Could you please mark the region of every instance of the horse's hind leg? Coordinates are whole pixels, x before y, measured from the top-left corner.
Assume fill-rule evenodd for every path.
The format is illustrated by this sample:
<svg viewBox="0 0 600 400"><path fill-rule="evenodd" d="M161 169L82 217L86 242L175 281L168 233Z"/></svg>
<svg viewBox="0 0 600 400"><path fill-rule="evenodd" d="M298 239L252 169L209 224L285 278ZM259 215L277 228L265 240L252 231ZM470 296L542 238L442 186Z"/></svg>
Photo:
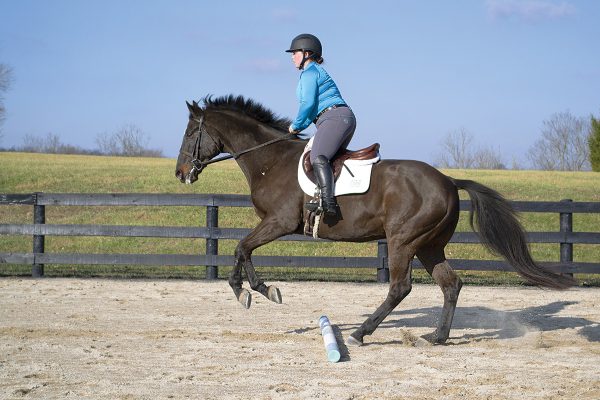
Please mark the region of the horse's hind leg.
<svg viewBox="0 0 600 400"><path fill-rule="evenodd" d="M410 262L414 255L406 246L400 245L394 245L395 240L388 240L389 255L390 283L388 294L385 300L369 318L347 339L347 343L353 345L362 345L364 336L372 334L378 326L389 314L410 292L412 287L411 280L411 267Z"/></svg>
<svg viewBox="0 0 600 400"><path fill-rule="evenodd" d="M462 282L455 272L451 268L445 257L443 248L431 248L427 249L421 249L417 254L417 256L425 268L442 290L444 297L444 303L443 308L436 331L427 337L432 343L444 343L448 338L457 303L458 296L462 286Z"/></svg>

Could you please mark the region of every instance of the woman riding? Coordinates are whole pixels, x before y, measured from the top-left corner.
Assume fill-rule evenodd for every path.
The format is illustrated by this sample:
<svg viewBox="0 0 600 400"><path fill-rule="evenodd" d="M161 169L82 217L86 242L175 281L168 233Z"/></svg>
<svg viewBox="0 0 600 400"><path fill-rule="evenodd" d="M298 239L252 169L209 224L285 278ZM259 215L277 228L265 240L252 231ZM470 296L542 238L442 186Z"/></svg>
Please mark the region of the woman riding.
<svg viewBox="0 0 600 400"><path fill-rule="evenodd" d="M321 65L323 63L321 43L317 37L311 34L300 34L293 39L289 48L286 52L292 53L292 60L296 68L301 71L296 93L300 105L297 117L288 128L291 133L298 133L307 128L311 123L315 123L317 130L313 141L310 158L321 193L323 213L336 216L338 207L334 196L334 179L330 161L339 150L346 149L354 133L356 126L356 120L352 111L343 99L337 86L331 77Z"/></svg>

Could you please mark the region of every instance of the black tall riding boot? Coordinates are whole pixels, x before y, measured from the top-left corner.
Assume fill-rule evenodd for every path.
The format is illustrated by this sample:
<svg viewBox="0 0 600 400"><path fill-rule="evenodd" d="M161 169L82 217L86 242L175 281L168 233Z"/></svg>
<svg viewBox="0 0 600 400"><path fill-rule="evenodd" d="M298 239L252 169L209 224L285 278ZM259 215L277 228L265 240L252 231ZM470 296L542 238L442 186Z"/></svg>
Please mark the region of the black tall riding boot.
<svg viewBox="0 0 600 400"><path fill-rule="evenodd" d="M317 157L312 164L316 179L321 190L321 197L323 208L323 212L327 215L336 215L338 206L334 196L334 178L332 169L328 159L323 155Z"/></svg>

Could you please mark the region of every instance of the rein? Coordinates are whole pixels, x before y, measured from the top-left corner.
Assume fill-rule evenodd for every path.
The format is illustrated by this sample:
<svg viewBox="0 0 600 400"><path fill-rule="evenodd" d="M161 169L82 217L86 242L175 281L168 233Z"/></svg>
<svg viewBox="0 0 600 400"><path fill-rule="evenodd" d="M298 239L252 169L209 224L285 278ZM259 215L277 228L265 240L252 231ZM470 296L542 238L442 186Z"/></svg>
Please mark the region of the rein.
<svg viewBox="0 0 600 400"><path fill-rule="evenodd" d="M278 138L266 142L261 144L241 151L236 153L232 153L228 155L206 161L202 161L198 159L202 134L206 134L215 144L216 142L206 130L203 123L205 118L203 116L199 119L194 118L194 121L198 122L198 134L193 152L193 154L186 152L182 152L191 157L192 169L189 173L189 176L196 171L199 173L207 166L211 164L230 159L237 159L242 155L278 142L292 138L295 134L290 133Z"/></svg>

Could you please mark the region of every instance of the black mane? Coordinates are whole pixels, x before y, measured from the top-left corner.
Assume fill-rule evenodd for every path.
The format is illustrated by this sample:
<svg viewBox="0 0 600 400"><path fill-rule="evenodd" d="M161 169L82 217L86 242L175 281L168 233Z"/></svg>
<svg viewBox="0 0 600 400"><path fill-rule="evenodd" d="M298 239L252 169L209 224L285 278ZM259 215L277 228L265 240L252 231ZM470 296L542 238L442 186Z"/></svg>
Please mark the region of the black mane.
<svg viewBox="0 0 600 400"><path fill-rule="evenodd" d="M251 99L247 99L240 95L236 96L231 94L214 98L210 95L207 96L202 100L206 109L223 110L229 110L241 112L248 116L273 128L278 130L287 132L288 128L291 123L291 120L277 116L274 112L265 107L261 104Z"/></svg>

